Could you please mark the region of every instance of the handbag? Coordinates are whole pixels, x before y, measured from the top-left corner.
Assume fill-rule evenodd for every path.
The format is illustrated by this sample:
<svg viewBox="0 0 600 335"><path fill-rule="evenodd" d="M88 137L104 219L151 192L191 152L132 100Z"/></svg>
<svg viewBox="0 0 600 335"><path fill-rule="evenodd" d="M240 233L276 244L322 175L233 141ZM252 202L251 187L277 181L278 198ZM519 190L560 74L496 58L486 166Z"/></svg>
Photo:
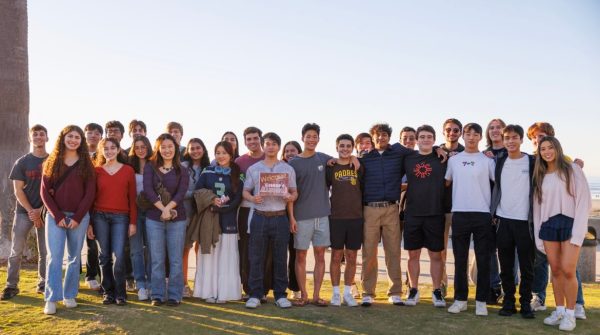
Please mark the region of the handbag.
<svg viewBox="0 0 600 335"><path fill-rule="evenodd" d="M163 184L162 178L160 174L153 165L151 165L152 169L159 180L158 184L153 188L158 195L160 202L165 206L173 199L170 193ZM136 198L136 203L140 209L145 211L151 209L155 205L145 196L144 192L140 192Z"/></svg>

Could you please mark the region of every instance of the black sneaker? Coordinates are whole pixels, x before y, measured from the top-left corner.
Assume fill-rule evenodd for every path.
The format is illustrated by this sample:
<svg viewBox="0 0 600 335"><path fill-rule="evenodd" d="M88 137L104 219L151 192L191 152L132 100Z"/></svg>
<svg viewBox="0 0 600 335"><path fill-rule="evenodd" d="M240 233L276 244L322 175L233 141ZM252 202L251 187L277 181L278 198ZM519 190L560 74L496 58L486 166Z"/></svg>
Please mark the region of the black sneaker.
<svg viewBox="0 0 600 335"><path fill-rule="evenodd" d="M107 295L105 295L102 302L104 305L108 305L116 303L114 297Z"/></svg>
<svg viewBox="0 0 600 335"><path fill-rule="evenodd" d="M152 299L151 304L153 306L159 306L163 305L163 304L162 300L158 299Z"/></svg>
<svg viewBox="0 0 600 335"><path fill-rule="evenodd" d="M18 288L12 288L6 287L3 291L1 297L0 295L0 300L8 300L14 297L15 296L20 292Z"/></svg>
<svg viewBox="0 0 600 335"><path fill-rule="evenodd" d="M512 303L505 303L499 311L500 312L498 312L500 316L511 316L517 312L515 305Z"/></svg>
<svg viewBox="0 0 600 335"><path fill-rule="evenodd" d="M535 312L534 312L529 304L527 304L521 306L520 315L521 313L522 318L529 319L534 319L535 317Z"/></svg>
<svg viewBox="0 0 600 335"><path fill-rule="evenodd" d="M167 306L172 307L176 307L180 305L180 302L176 300L172 299L168 299L166 303Z"/></svg>
<svg viewBox="0 0 600 335"><path fill-rule="evenodd" d="M495 305L499 304L504 295L501 287L497 287L495 288L491 288L487 302L488 305Z"/></svg>

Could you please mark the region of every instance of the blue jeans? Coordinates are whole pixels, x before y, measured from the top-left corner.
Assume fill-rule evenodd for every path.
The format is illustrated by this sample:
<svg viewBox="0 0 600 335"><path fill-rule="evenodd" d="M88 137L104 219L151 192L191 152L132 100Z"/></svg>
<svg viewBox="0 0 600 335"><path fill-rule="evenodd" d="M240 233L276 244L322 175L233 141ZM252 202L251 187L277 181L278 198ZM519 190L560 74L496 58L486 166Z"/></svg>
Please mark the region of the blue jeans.
<svg viewBox="0 0 600 335"><path fill-rule="evenodd" d="M94 212L93 217L93 228L99 248L99 261L101 272L101 285L104 291L105 296L120 299L126 299L125 276L125 254L124 249L126 240L128 236L129 215L124 214L101 212Z"/></svg>
<svg viewBox="0 0 600 335"><path fill-rule="evenodd" d="M32 228L34 227L37 239L38 257L38 288L44 288L46 275L46 248L44 228L35 228L33 223L29 218L27 213L20 213L16 212L14 218L12 232L12 237L11 250L7 266L7 280L6 287L13 288L17 288L19 281L19 274L23 252L26 244L28 235Z"/></svg>
<svg viewBox="0 0 600 335"><path fill-rule="evenodd" d="M147 236L145 226L145 213L138 206L137 227L136 234L130 237L130 254L134 278L138 289L142 288L147 289L151 279L151 261L149 256L150 252L149 252Z"/></svg>
<svg viewBox="0 0 600 335"><path fill-rule="evenodd" d="M532 292L536 294L543 304L545 304L546 294L546 289L548 284L549 278L548 263L546 255L540 251L536 249L534 268L534 278L532 288ZM583 299L582 285L578 269L576 272L576 276L578 284L578 289L576 301L577 304L584 305L584 297Z"/></svg>
<svg viewBox="0 0 600 335"><path fill-rule="evenodd" d="M266 252L270 242L273 241L273 288L275 299L286 297L286 289L288 285L287 264L287 256L289 236L289 222L286 215L269 217L264 216L255 212L251 221L251 231L249 239L249 246L248 250L249 254L250 270L248 283L251 297L259 299L263 297L265 291L263 278L264 274Z"/></svg>
<svg viewBox="0 0 600 335"><path fill-rule="evenodd" d="M71 229L58 227L54 218L50 214L46 214L45 235L47 250L46 272L45 301L50 301L54 302L66 299L73 299L77 296L79 287L79 280L81 261L81 252L89 222L89 214L86 214L79 224L77 228ZM67 247L67 265L63 288L62 275L62 270L65 242ZM64 212L65 215L70 216L74 213Z"/></svg>
<svg viewBox="0 0 600 335"><path fill-rule="evenodd" d="M182 297L184 282L183 278L182 263L186 226L186 220L164 222L151 220L146 218L146 231L150 249L152 269L151 287L152 293L151 298L163 301L168 297L169 300L181 301ZM165 262L167 256L169 263L169 281L167 291L165 288Z"/></svg>

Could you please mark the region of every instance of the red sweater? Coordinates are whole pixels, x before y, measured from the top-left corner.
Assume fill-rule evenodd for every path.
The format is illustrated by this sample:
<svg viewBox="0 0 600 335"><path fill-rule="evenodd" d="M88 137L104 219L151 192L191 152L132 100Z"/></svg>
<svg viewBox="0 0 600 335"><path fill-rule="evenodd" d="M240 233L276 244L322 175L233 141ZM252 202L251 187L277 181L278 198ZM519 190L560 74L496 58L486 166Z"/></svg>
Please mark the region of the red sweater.
<svg viewBox="0 0 600 335"><path fill-rule="evenodd" d="M108 174L104 168L100 167L96 167L96 196L94 206L94 210L103 212L112 213L129 214L129 225L136 225L137 217L136 194L136 188L135 173L132 167L124 165L113 175Z"/></svg>
<svg viewBox="0 0 600 335"><path fill-rule="evenodd" d="M93 203L94 199L96 185L94 176L90 176L86 181L81 177L77 167L77 170L71 172L64 181L58 188L54 190L54 196L50 195L49 189L53 189L53 183L44 175L42 179L41 190L41 196L44 203L50 213L57 223L66 217L63 212L74 212L72 219L80 223L89 210Z"/></svg>

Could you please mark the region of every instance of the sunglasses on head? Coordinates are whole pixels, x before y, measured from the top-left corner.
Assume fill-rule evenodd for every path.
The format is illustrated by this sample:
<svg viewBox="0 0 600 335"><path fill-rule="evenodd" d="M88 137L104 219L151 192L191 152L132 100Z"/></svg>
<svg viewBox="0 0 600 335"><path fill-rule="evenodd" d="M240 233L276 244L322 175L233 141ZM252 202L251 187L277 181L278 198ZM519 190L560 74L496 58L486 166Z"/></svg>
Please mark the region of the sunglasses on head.
<svg viewBox="0 0 600 335"><path fill-rule="evenodd" d="M230 167L226 167L216 166L215 168L215 172L218 173L226 175L229 175L231 173L231 169Z"/></svg>

